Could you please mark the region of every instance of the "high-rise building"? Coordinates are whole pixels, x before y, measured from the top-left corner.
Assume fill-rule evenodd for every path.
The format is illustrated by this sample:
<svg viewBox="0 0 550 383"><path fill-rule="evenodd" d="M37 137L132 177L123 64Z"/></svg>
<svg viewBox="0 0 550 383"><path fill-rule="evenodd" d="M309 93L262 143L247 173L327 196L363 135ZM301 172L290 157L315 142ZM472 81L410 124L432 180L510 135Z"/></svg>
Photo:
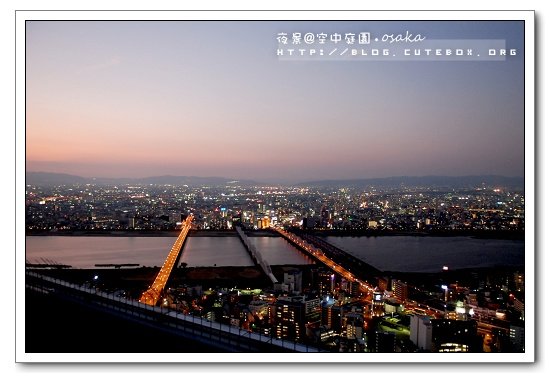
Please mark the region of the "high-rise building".
<svg viewBox="0 0 550 383"><path fill-rule="evenodd" d="M347 312L344 317L340 347L340 351L345 352L366 352L366 347L363 330L363 318L362 314L353 312Z"/></svg>
<svg viewBox="0 0 550 383"><path fill-rule="evenodd" d="M306 335L306 327L310 327L318 325L321 319L321 311L319 298L308 298L305 296L286 296L278 298L274 305L269 308L275 311L272 316L275 327L275 333L277 338L287 339L300 341L305 339Z"/></svg>
<svg viewBox="0 0 550 383"><path fill-rule="evenodd" d="M321 324L326 326L330 329L332 329L339 334L342 329L342 323L344 311L343 306L339 304L335 304L333 300L328 301L324 300L321 306L322 310L321 315Z"/></svg>
<svg viewBox="0 0 550 383"><path fill-rule="evenodd" d="M358 297L360 294L360 283L355 281L350 281L349 285L350 287L350 295L353 297Z"/></svg>
<svg viewBox="0 0 550 383"><path fill-rule="evenodd" d="M258 201L257 210L260 214L264 212L265 210L265 204L262 200Z"/></svg>
<svg viewBox="0 0 550 383"><path fill-rule="evenodd" d="M321 310L320 299L315 296L308 297L304 296L303 302L305 315L304 316L306 326L315 326L320 324L321 318Z"/></svg>
<svg viewBox="0 0 550 383"><path fill-rule="evenodd" d="M345 314L343 324L343 335L348 339L363 339L363 323L364 319L362 315L358 313L349 312Z"/></svg>
<svg viewBox="0 0 550 383"><path fill-rule="evenodd" d="M274 315L275 333L276 337L281 339L300 340L304 333L301 324L304 321L303 314L302 300L300 296L300 300L282 299L278 299L273 306L274 310Z"/></svg>
<svg viewBox="0 0 550 383"><path fill-rule="evenodd" d="M322 209L321 210L321 226L323 227L327 227L329 223L330 215L328 210L327 209L326 205L323 205Z"/></svg>
<svg viewBox="0 0 550 383"><path fill-rule="evenodd" d="M393 296L398 300L402 302L406 301L408 298L408 287L406 282L403 282L399 280L392 280L392 286Z"/></svg>
<svg viewBox="0 0 550 383"><path fill-rule="evenodd" d="M317 272L317 276L318 286L319 292L321 296L332 295L334 291L334 286L335 276L334 272L322 270Z"/></svg>
<svg viewBox="0 0 550 383"><path fill-rule="evenodd" d="M384 305L383 294L380 292L376 292L373 294L372 309L372 316L380 316L384 315L385 308Z"/></svg>
<svg viewBox="0 0 550 383"><path fill-rule="evenodd" d="M292 270L284 273L283 282L283 283L288 285L289 286L289 290L298 294L302 292L302 272L299 270Z"/></svg>
<svg viewBox="0 0 550 383"><path fill-rule="evenodd" d="M422 351L432 351L433 348L432 343L432 326L430 318L426 316L415 315L411 317L410 324L410 340Z"/></svg>
<svg viewBox="0 0 550 383"><path fill-rule="evenodd" d="M515 273L514 274L514 280L515 286L517 291L524 291L525 289L525 278L523 273L517 272Z"/></svg>
<svg viewBox="0 0 550 383"><path fill-rule="evenodd" d="M516 310L521 315L521 319L525 317L525 304L520 300L515 297L513 299L513 304L514 310Z"/></svg>
<svg viewBox="0 0 550 383"><path fill-rule="evenodd" d="M513 325L510 326L510 331L509 336L510 338L510 342L515 349L519 352L525 352L525 328L519 326Z"/></svg>

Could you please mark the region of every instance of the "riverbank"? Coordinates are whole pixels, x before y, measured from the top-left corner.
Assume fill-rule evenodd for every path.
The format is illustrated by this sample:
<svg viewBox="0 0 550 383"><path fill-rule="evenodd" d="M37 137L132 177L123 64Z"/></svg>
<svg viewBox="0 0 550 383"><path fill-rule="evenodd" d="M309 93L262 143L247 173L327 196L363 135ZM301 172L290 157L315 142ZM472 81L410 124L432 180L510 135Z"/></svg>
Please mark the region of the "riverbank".
<svg viewBox="0 0 550 383"><path fill-rule="evenodd" d="M521 230L514 231L510 230L449 230L415 231L399 231L377 230L351 230L347 231L339 230L311 230L306 233L322 237L332 236L339 237L375 237L398 236L433 237L469 237L477 239L500 239L525 240L525 232Z"/></svg>
<svg viewBox="0 0 550 383"><path fill-rule="evenodd" d="M45 269L36 271L48 276L81 285L87 284L108 291L124 290L128 292L132 298L138 299L142 292L146 290L155 278L159 271L159 267L136 267L138 268L114 269L97 268L91 269ZM272 289L273 285L268 277L264 275L259 266L232 266L228 267L183 267L173 268L168 286L175 287L186 285L200 285L204 288L214 288L227 287ZM278 265L272 267L272 271L279 281L283 280L284 273L291 270L301 270L306 277L316 265Z"/></svg>
<svg viewBox="0 0 550 383"><path fill-rule="evenodd" d="M177 230L98 230L82 230L80 231L27 231L25 236L58 236L81 237L177 237L181 231ZM233 237L238 235L236 231L228 230L190 230L187 236L198 237Z"/></svg>
<svg viewBox="0 0 550 383"><path fill-rule="evenodd" d="M117 269L50 269L37 271L45 275L77 284L94 286L106 291L126 290L136 300L145 291L155 278L159 271L159 267L138 267L140 268ZM204 288L214 288L227 287L272 289L273 285L257 266L232 266L230 267L181 267L173 269L168 287L200 285ZM461 286L477 287L481 284L498 285L510 280L515 272L524 273L524 268L508 266L501 267L471 268L448 270L437 272L381 272L380 277L384 277L403 281L423 289L430 290L436 285L457 283ZM312 272L320 266L313 264L307 265L275 265L271 266L274 275L281 282L286 271L298 270L302 272L303 287L311 286L314 280Z"/></svg>
<svg viewBox="0 0 550 383"><path fill-rule="evenodd" d="M479 239L500 239L521 240L525 240L525 232L520 230L515 231L509 230L452 230L430 231L399 231L377 230L306 230L305 233L311 234L322 237L332 236L339 237L375 237L398 236L435 237L469 237ZM179 234L179 230L81 230L77 231L26 231L26 236L62 236L119 237L177 237ZM239 235L233 230L198 230L190 230L188 235L192 237L231 237ZM256 237L268 236L269 237L277 236L279 235L269 230L250 230L245 232L247 236Z"/></svg>

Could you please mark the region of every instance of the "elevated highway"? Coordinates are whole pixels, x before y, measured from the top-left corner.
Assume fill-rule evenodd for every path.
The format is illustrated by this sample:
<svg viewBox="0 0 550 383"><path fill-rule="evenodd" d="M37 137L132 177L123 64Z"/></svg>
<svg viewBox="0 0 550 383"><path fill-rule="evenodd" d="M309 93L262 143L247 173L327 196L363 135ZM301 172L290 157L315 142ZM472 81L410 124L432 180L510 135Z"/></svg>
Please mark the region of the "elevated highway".
<svg viewBox="0 0 550 383"><path fill-rule="evenodd" d="M281 228L277 227L272 227L272 229L278 233L284 238L313 258L322 263L339 275L349 281L359 283L360 290L369 295L373 293L374 290L370 283L358 276L357 274L346 268L332 259L320 249L295 234L288 232Z"/></svg>

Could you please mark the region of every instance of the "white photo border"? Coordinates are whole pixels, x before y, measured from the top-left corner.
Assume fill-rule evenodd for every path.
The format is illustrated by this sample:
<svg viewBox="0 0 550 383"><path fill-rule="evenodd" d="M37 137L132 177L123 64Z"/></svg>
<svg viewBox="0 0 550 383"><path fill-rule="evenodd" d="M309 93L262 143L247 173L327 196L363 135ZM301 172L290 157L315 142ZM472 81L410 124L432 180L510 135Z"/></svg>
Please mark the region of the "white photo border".
<svg viewBox="0 0 550 383"><path fill-rule="evenodd" d="M535 11L330 11L126 11L49 11L16 11L16 220L16 252L15 256L16 270L16 302L25 302L25 272L24 268L25 236L25 63L25 21L30 20L231 20L368 20L398 21L511 20L524 21L524 57L525 165L525 303L526 310L525 333L525 353L503 354L484 353L480 354L415 353L409 354L345 354L329 353L299 354L244 353L210 353L192 354L151 353L141 354L107 353L103 354L25 353L25 303L16 303L16 362L92 362L109 363L118 362L142 363L146 362L201 363L221 362L228 363L282 362L287 363L382 363L443 363L456 362L479 363L527 363L535 361L535 158Z"/></svg>

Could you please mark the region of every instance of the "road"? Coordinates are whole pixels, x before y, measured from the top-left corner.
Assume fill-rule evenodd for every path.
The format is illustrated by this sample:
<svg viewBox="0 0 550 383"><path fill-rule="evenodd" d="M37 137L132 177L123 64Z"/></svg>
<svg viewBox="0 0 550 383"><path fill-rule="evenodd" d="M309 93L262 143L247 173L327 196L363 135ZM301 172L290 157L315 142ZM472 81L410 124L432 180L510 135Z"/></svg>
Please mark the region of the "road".
<svg viewBox="0 0 550 383"><path fill-rule="evenodd" d="M336 273L349 281L358 282L361 290L371 296L374 290L370 284L360 279L350 271L335 262L325 255L322 250L319 249L299 237L280 228L276 227L271 228L289 241L293 243L303 250L308 254L312 256L324 264Z"/></svg>

